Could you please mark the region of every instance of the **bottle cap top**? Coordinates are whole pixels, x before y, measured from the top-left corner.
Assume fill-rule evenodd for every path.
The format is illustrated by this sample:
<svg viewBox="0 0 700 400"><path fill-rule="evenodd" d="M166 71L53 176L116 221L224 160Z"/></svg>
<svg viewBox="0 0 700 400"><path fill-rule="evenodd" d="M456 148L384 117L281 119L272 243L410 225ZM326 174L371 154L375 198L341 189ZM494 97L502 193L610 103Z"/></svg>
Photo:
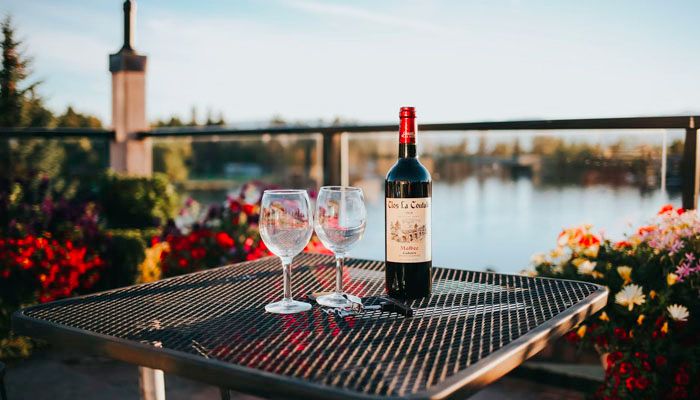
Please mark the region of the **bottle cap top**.
<svg viewBox="0 0 700 400"><path fill-rule="evenodd" d="M400 108L400 117L403 118L409 117L411 118L416 118L415 107L405 106Z"/></svg>

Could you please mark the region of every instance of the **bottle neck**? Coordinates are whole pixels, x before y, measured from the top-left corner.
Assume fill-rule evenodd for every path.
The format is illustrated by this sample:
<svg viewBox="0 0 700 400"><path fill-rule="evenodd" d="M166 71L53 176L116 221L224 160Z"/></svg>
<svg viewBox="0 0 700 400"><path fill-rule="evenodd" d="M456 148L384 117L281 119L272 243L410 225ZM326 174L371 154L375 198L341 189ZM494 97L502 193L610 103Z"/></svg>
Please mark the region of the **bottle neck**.
<svg viewBox="0 0 700 400"><path fill-rule="evenodd" d="M400 120L399 137L399 158L416 158L416 140L415 117L411 116L401 116Z"/></svg>
<svg viewBox="0 0 700 400"><path fill-rule="evenodd" d="M399 158L416 158L417 154L416 147L415 143L407 144L409 143L400 143L399 146Z"/></svg>

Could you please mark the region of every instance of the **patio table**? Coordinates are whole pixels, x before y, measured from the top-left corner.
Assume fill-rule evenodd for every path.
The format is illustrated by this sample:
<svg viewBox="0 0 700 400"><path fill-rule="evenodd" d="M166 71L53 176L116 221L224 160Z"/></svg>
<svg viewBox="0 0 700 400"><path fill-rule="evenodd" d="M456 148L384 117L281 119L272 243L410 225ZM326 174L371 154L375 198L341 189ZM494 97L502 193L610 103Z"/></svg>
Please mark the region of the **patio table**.
<svg viewBox="0 0 700 400"><path fill-rule="evenodd" d="M307 313L286 315L264 313L264 305L281 297L282 287L280 259L271 257L158 281L34 306L15 312L12 327L19 334L45 339L57 345L171 373L230 389L257 395L288 398L462 398L499 378L605 305L608 294L606 287L582 282L442 268L434 268L433 295L408 303L416 310L411 318L375 310L344 318L324 313L317 304ZM310 292L332 289L334 282L334 262L332 256L304 253L295 259L293 271L295 298L302 299ZM347 291L367 299L368 303L377 302L384 289L384 262L350 259L346 265L344 278Z"/></svg>

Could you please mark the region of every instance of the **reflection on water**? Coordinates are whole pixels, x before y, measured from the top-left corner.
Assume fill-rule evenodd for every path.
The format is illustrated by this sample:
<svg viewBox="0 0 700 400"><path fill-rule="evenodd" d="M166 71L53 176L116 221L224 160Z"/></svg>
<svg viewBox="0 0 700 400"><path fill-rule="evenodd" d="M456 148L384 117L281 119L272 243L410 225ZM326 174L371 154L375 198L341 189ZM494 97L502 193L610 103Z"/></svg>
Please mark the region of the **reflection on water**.
<svg viewBox="0 0 700 400"><path fill-rule="evenodd" d="M459 183L449 184L434 182L433 189L432 231L433 235L433 264L437 266L482 270L490 267L500 272L516 273L528 266L531 256L537 252L543 252L553 248L557 236L563 227L586 223L592 223L595 229L604 229L607 237L616 238L629 231L629 226L642 223L651 218L662 204L670 202L680 204L680 195L671 196L660 190L640 194L640 190L632 187L613 188L608 186L576 187L535 187L530 179L524 178L509 181L493 178L481 180L471 176ZM382 193L382 196L367 196L368 219L365 237L353 250L351 256L374 259L384 259L384 220L382 180L366 180L358 183L367 193Z"/></svg>

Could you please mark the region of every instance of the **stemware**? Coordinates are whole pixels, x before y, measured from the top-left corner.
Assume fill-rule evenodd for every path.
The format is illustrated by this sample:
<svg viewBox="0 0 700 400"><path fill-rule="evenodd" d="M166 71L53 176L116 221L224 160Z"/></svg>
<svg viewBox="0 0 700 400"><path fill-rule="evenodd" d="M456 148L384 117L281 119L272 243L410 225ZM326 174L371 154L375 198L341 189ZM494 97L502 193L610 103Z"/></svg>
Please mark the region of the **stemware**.
<svg viewBox="0 0 700 400"><path fill-rule="evenodd" d="M330 307L350 307L354 302L359 302L358 298L343 292L343 272L344 260L352 246L362 238L366 224L366 212L362 190L354 187L340 186L323 186L320 191L316 203L316 209L315 230L324 246L333 252L336 260L335 291L331 294L319 296L316 301L322 305ZM352 302L347 298L352 296Z"/></svg>
<svg viewBox="0 0 700 400"><path fill-rule="evenodd" d="M313 216L308 195L305 190L267 190L263 193L259 226L262 240L270 251L281 259L283 272L283 300L265 305L265 310L271 313L288 314L306 311L310 309L311 305L307 303L293 300L292 295L291 271L293 258L302 251L310 240L313 230Z"/></svg>

